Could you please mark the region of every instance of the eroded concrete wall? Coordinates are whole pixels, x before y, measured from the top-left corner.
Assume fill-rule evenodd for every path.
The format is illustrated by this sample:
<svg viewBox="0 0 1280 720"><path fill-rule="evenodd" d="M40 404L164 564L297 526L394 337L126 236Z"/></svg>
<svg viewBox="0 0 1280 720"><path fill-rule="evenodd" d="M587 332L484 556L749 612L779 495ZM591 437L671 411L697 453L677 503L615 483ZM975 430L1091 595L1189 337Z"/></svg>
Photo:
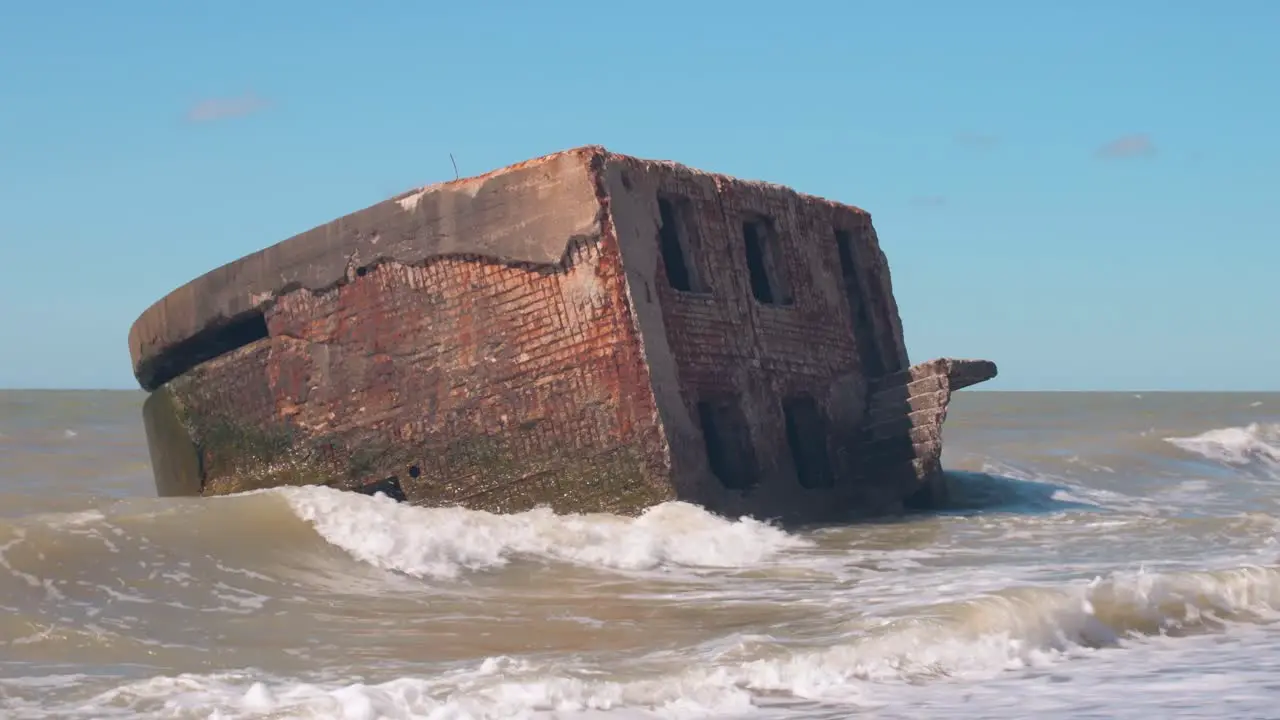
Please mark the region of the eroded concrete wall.
<svg viewBox="0 0 1280 720"><path fill-rule="evenodd" d="M526 232L525 246L565 249L552 263L510 262L468 253L421 257L363 256L371 265L348 261L343 276L318 288L281 286L264 309L269 337L194 367L158 389L167 401L152 404L158 417L167 413L188 432L207 494L277 485L320 483L349 488L395 476L409 501L509 512L544 504L561 511L632 512L673 497L649 376L631 315L617 242L605 227L606 209L589 152L573 162L545 165L541 184L527 176L524 190L551 206L541 208L542 223L523 223L504 211L478 232L513 235L507 219ZM397 204L402 213L436 212L421 199ZM384 230L359 220L366 233ZM190 467L170 458L166 467ZM519 192L514 183L506 183L507 194Z"/></svg>
<svg viewBox="0 0 1280 720"><path fill-rule="evenodd" d="M950 390L925 400L887 386L914 383L917 370L954 388L987 370L954 364L910 370L887 262L866 212L787 189L614 154L592 146L548 156L480 176L415 190L312 230L199 277L147 309L130 332L130 347L140 385L157 389L143 410L161 494L217 494L285 484L324 484L351 489L396 486L409 501L509 512L546 504L561 512L635 512L665 500L684 499L720 512L805 520L840 519L891 511L938 466L939 432ZM660 197L679 200L687 264L698 281L685 290L674 288L662 250ZM705 401L733 411L730 450L709 454ZM775 253L748 261L745 219L766 219ZM781 281L763 300L751 276L763 263ZM837 232L848 236L853 256L842 261ZM934 415L905 416L931 401Z"/></svg>
<svg viewBox="0 0 1280 720"><path fill-rule="evenodd" d="M883 510L879 495L867 495L859 481L866 382L854 339L852 310L842 282L834 233L837 228L851 233L864 286L869 289L874 338L886 369L904 367L907 358L891 290L887 266L865 212L772 185L740 181L676 165L611 155L607 164L608 194L662 421L671 451L673 474L681 496L722 512L817 518ZM702 398L730 399L742 409L759 483L747 491L729 488L712 474L696 406ZM832 488L802 488L792 457L781 407L784 398L809 395L817 401L826 425L826 448L834 480ZM743 244L742 221L757 214L773 219L792 299L787 305L767 305L754 299ZM688 201L685 243L701 287L686 293L670 286L660 250L659 196Z"/></svg>
<svg viewBox="0 0 1280 720"><path fill-rule="evenodd" d="M280 296L301 288L319 293L347 282L350 274L384 261L416 266L435 258L451 256L483 257L502 263L547 267L560 264L572 243L599 239L601 207L593 174L585 169L600 153L594 148L580 148L516 164L484 175L413 190L307 231L215 269L179 287L144 311L130 329L129 346L136 377L143 388L151 391L190 364L210 358L192 356L191 340L208 347L202 334L251 313L269 308Z"/></svg>

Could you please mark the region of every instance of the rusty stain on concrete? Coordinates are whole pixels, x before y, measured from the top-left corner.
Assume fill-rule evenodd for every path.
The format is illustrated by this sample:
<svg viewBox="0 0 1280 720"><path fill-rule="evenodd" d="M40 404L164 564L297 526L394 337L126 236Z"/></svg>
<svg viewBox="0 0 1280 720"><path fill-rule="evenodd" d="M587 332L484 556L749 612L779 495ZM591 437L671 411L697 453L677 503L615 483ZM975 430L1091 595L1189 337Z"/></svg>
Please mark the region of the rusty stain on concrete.
<svg viewBox="0 0 1280 720"><path fill-rule="evenodd" d="M557 511L635 513L655 503L682 498L718 512L805 521L842 519L891 512L940 490L941 427L952 392L996 375L993 362L948 359L909 365L888 265L866 211L776 186L698 171L676 163L642 160L588 145L476 176L419 188L293 237L192 280L145 311L130 331L130 349L137 381L152 394L143 411L159 493L218 494L289 484L322 484L350 490L388 492L410 502L509 512L547 504Z"/></svg>

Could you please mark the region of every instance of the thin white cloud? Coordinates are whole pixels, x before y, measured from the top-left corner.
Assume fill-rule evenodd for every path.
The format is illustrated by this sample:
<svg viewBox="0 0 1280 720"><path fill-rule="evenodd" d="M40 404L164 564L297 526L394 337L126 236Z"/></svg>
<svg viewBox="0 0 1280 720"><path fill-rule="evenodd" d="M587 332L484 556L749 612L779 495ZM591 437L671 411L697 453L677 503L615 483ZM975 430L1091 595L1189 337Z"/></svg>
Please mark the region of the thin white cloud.
<svg viewBox="0 0 1280 720"><path fill-rule="evenodd" d="M191 107L186 114L187 121L196 123L211 122L228 119L242 117L255 113L265 108L268 103L257 95L249 93L240 96L227 98L213 98L202 100Z"/></svg>
<svg viewBox="0 0 1280 720"><path fill-rule="evenodd" d="M1120 159L1150 156L1155 154L1157 150L1151 138L1145 134L1131 134L1119 137L1099 147L1096 152L1097 157L1104 159Z"/></svg>

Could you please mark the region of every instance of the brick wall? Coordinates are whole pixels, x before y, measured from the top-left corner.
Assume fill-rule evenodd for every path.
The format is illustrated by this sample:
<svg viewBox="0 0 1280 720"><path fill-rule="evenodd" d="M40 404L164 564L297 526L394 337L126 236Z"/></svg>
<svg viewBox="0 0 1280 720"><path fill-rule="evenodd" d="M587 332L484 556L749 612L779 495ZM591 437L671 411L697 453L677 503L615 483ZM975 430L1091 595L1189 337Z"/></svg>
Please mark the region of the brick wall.
<svg viewBox="0 0 1280 720"><path fill-rule="evenodd" d="M860 486L869 361L890 373L908 363L888 269L866 212L776 187L586 148L392 199L304 234L208 275L150 309L130 333L136 371L208 319L262 310L269 337L196 366L158 390L176 402L150 403L154 413L174 412L196 445L191 463L178 459L165 467L199 467L209 493L313 481L348 487L396 478L409 500L510 512L545 503L560 511L632 511L676 497L723 512L820 517L878 503ZM689 293L672 288L660 241L663 211L659 196L681 203ZM704 439L708 413L730 429L727 450L709 454ZM748 257L743 221L761 219L766 250ZM752 270L773 275L777 305L762 301ZM464 243L538 260L497 260L494 254L446 252ZM848 231L854 258L842 268L835 230ZM852 305L846 291L850 266L864 292ZM807 461L792 458L796 437L806 441ZM740 475L756 482L745 494L732 487ZM855 308L866 309L865 331L855 331ZM811 474L814 456L830 466ZM149 427L174 427L150 417Z"/></svg>
<svg viewBox="0 0 1280 720"><path fill-rule="evenodd" d="M431 503L462 501L473 507L509 512L544 502L560 509L622 511L667 498L670 492L662 477L663 455L650 386L626 305L616 241L607 237L573 246L564 268L507 265L477 257L439 257L417 267L389 261L350 273L348 281L324 291L296 290L279 298L266 314L271 338L198 367L170 385L197 418L197 435L231 417L241 429L290 435L287 445L306 473L335 473L339 483L374 481L396 475L409 499ZM227 442L201 437L209 480L244 483L265 464L240 438ZM571 504L565 488L577 487Z"/></svg>
<svg viewBox="0 0 1280 720"><path fill-rule="evenodd" d="M632 275L633 294L651 295L654 308L644 324L649 364L656 372L669 352L669 373L678 392L659 392L660 402L680 404L663 415L682 494L725 512L783 511L809 505L798 514L817 516L812 507L823 503L856 504L864 494L854 486L861 471L861 446L866 379L855 339L853 310L845 291L834 231L847 230L854 244L855 262L870 310L871 340L886 372L906 366L906 355L885 261L866 212L775 186L712 175L678 165L614 157L615 180L611 188L616 223L632 226L624 248ZM709 470L698 401L710 398L739 406L755 456L758 487L745 494L727 491ZM826 452L834 482L845 485L814 493L799 484L783 417L783 400L804 396L814 398L826 430ZM786 304L767 304L756 299L744 247L743 220L763 216L772 221ZM637 247L656 244L662 222L654 197L687 202L681 221L689 273L699 280L690 292L672 288L661 252L641 252ZM619 200L624 193L631 200L624 210Z"/></svg>

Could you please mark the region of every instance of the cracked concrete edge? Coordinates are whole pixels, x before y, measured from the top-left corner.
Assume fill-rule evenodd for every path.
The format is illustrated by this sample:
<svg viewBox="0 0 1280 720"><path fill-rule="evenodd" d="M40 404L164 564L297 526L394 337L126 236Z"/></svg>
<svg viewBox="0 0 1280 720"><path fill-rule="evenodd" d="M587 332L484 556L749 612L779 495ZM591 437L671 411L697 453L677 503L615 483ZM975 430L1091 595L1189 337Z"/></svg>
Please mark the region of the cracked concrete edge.
<svg viewBox="0 0 1280 720"><path fill-rule="evenodd" d="M598 145L586 145L524 161L480 175L417 188L327 223L226 264L192 280L155 302L136 319L129 332L129 347L134 375L144 389L153 390L157 384L150 369L167 352L206 329L227 325L251 313L266 311L279 297L300 289L320 293L349 281L356 271L385 261L417 266L435 257L469 255L508 263L561 268L567 251L579 240L599 240L602 231L600 205L590 164L603 160L622 159L647 165L676 167L722 184L728 182L779 188L802 197L815 197L778 184L708 172L668 160L644 159L610 152ZM816 199L869 215L863 209L821 198Z"/></svg>
<svg viewBox="0 0 1280 720"><path fill-rule="evenodd" d="M350 214L219 267L179 287L144 311L130 328L129 344L135 377L145 389L154 389L147 369L158 357L205 329L229 323L250 313L263 311L281 296L299 289L321 292L348 281L357 269L391 261L414 266L439 256L473 255L507 263L559 267L573 242L600 237L599 206L587 164L604 150L591 145L538 158L482 175L416 189Z"/></svg>

